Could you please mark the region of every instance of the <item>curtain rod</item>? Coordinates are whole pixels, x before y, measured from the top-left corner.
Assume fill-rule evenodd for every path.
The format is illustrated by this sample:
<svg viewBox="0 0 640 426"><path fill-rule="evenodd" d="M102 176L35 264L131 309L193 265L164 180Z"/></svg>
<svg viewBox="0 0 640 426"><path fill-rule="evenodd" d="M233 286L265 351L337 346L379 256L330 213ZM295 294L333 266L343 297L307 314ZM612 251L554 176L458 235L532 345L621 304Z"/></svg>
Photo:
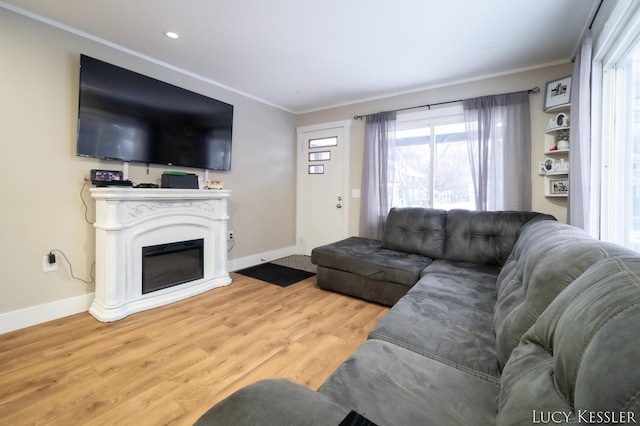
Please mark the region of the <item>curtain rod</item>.
<svg viewBox="0 0 640 426"><path fill-rule="evenodd" d="M417 106L409 107L393 110L397 112L402 111L421 108L429 108L429 109L433 106L435 106L453 103L463 102L463 100L454 100L452 101L448 101L436 103L421 105ZM528 93L535 94L540 93L541 89L539 87L535 87L528 90ZM360 120L367 115L356 115L352 118L356 120Z"/></svg>
<svg viewBox="0 0 640 426"><path fill-rule="evenodd" d="M600 2L589 25L588 30L591 30L597 17L600 10L604 1L605 0L600 0Z"/></svg>

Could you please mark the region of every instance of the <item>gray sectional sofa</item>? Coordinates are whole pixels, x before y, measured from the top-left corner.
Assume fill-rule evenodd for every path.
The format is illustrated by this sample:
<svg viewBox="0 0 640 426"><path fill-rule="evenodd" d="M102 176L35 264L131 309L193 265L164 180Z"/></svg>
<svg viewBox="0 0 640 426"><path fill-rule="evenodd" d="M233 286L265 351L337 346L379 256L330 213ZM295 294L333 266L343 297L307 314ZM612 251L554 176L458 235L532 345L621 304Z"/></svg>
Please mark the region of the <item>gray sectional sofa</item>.
<svg viewBox="0 0 640 426"><path fill-rule="evenodd" d="M578 229L555 221L551 216L527 212L473 212L461 210L394 209L390 212L382 241L352 238L315 249L311 258L318 266L318 286L393 306L369 334L369 339L330 376L317 392L278 378L260 381L238 391L209 410L196 424L235 425L339 425L356 412L377 425L432 425L633 424L640 421L640 254L616 245L597 241Z"/></svg>

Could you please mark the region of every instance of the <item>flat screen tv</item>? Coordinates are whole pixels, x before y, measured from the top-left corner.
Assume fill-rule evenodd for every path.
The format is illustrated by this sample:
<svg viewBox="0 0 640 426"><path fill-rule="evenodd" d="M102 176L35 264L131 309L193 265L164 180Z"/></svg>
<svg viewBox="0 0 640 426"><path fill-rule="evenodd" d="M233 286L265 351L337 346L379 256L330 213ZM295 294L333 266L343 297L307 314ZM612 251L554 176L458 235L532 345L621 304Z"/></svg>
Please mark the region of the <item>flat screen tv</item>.
<svg viewBox="0 0 640 426"><path fill-rule="evenodd" d="M233 111L232 105L196 93L81 54L77 147L76 154L81 156L115 160L190 167L229 172L231 166Z"/></svg>

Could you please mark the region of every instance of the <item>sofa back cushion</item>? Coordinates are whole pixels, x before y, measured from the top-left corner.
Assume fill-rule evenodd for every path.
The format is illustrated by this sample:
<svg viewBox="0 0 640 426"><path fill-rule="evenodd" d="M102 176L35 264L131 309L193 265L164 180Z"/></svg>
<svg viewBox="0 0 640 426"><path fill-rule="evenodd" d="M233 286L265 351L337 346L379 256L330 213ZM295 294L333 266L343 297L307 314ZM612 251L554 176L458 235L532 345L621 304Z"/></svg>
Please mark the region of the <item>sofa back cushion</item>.
<svg viewBox="0 0 640 426"><path fill-rule="evenodd" d="M492 265L502 266L511 252L521 228L526 222L541 220L556 220L552 216L533 212L497 211L474 211L454 209L448 212L446 222L446 238L444 248L444 258L450 260Z"/></svg>
<svg viewBox="0 0 640 426"><path fill-rule="evenodd" d="M385 224L382 241L383 248L426 256L432 258L442 258L444 248L445 230L447 215L447 210L423 208L392 208L389 213Z"/></svg>
<svg viewBox="0 0 640 426"><path fill-rule="evenodd" d="M561 419L563 424L607 423L636 423L640 418L640 369L636 367L640 356L638 340L640 333L640 259L637 255L612 257L595 263L556 297L527 332L513 352L503 371L499 393L497 425L547 423L551 413L556 413L556 420ZM565 415L570 416L568 421L563 420Z"/></svg>
<svg viewBox="0 0 640 426"><path fill-rule="evenodd" d="M494 321L496 333L496 350L499 368L503 368L521 338L558 294L580 276L596 262L613 256L628 255L633 252L620 246L595 240L580 229L559 222L545 221L530 224L524 226L511 254L502 269L497 281L498 296L494 312Z"/></svg>

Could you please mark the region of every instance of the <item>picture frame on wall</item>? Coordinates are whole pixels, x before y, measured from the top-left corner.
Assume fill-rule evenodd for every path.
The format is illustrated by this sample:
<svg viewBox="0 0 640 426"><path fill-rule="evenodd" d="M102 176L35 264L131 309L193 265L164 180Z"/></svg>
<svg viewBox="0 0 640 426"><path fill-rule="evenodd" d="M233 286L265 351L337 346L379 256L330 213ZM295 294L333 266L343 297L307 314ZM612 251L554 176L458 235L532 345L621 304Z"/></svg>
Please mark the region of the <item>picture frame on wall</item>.
<svg viewBox="0 0 640 426"><path fill-rule="evenodd" d="M556 179L554 180L550 180L549 184L550 186L550 195L567 195L568 193L569 183L568 179Z"/></svg>
<svg viewBox="0 0 640 426"><path fill-rule="evenodd" d="M553 110L570 104L571 94L571 87L572 77L570 76L551 81L546 84L544 107L545 112Z"/></svg>

